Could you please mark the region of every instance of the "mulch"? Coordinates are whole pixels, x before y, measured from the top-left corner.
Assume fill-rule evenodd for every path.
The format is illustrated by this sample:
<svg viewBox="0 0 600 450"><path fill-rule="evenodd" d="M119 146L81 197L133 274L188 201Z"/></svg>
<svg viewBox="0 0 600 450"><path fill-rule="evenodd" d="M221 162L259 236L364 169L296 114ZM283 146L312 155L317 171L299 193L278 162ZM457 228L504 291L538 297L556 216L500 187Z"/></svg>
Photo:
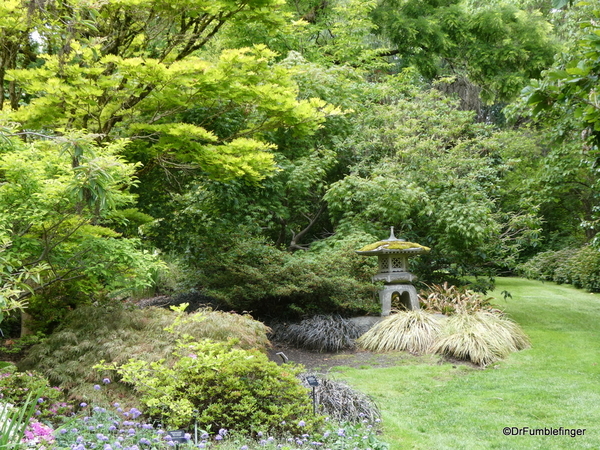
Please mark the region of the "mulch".
<svg viewBox="0 0 600 450"><path fill-rule="evenodd" d="M308 371L328 371L335 367L370 368L389 367L397 365L410 356L406 353L402 352L382 353L375 353L356 348L343 350L338 352L319 352L300 349L291 347L281 343L272 342L272 346L268 353L269 359L281 365L285 360L277 353L282 353L287 358L287 362L299 364L303 365Z"/></svg>

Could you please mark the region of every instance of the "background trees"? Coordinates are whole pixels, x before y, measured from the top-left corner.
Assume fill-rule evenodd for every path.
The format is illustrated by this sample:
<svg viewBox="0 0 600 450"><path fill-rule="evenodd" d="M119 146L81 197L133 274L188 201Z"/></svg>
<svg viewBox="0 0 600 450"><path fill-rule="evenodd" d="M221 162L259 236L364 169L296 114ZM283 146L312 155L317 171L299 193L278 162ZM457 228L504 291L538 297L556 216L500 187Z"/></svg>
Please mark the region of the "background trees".
<svg viewBox="0 0 600 450"><path fill-rule="evenodd" d="M63 300L155 284L162 267L153 254L180 264L182 275L171 287L202 289L233 309L303 314L319 310L355 312L371 310L370 261L352 257L354 247L385 236L391 224L406 237L434 248L416 269L426 279L507 272L539 250L584 242L595 236L596 209L594 72L596 24L588 21L576 45L572 41L582 6L558 12L542 2L396 1L342 2L254 0L248 1L113 1L96 4L74 0L25 5L13 0L0 6L0 29L3 37L0 76L4 144L2 178L6 298L20 298L27 286L37 292L47 285L45 297L32 297L39 307ZM507 125L502 109L532 77L540 79L525 90L529 102L511 105L512 122ZM555 54L570 44L573 49L556 59L555 68L546 72ZM541 122L530 122L527 114L532 105Z"/></svg>

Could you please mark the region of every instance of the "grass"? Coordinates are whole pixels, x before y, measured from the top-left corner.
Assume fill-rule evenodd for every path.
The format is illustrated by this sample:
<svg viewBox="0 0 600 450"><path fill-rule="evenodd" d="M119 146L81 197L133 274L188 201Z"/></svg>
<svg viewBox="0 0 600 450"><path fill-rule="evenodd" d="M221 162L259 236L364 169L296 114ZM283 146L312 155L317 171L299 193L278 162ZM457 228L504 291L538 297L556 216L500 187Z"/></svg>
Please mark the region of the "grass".
<svg viewBox="0 0 600 450"><path fill-rule="evenodd" d="M600 449L600 322L600 296L566 286L514 278L497 279L496 304L521 326L530 339L532 347L510 355L482 370L469 365L448 363L436 364L433 356L408 357L395 367L360 369L347 368L339 369L338 377L347 381L354 387L372 396L380 407L385 427L385 440L391 444L391 449ZM556 428L586 428L584 436L503 436L503 427ZM508 290L512 296L506 303L499 293Z"/></svg>

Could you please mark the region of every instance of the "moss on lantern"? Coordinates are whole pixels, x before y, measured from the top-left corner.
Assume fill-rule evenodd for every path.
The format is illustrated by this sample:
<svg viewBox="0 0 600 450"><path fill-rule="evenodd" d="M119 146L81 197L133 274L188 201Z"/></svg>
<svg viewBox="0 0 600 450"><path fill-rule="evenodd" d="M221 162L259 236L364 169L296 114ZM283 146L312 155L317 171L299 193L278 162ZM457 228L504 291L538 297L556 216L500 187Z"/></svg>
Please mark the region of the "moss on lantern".
<svg viewBox="0 0 600 450"><path fill-rule="evenodd" d="M430 251L430 248L419 244L400 240L394 241L387 241L383 240L367 245L359 250L359 252L363 252L372 251L380 248L382 249L397 250L420 249L425 252Z"/></svg>

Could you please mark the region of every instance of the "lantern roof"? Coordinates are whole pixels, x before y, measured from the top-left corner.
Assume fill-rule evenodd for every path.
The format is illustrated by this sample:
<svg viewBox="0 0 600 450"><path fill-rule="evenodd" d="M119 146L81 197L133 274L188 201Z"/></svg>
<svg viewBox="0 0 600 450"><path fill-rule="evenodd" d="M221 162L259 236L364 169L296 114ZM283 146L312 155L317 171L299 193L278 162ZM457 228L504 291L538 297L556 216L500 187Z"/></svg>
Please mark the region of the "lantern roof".
<svg viewBox="0 0 600 450"><path fill-rule="evenodd" d="M399 239L394 236L394 227L391 227L390 237L388 239L382 240L368 245L355 252L362 255L376 255L392 253L417 254L425 253L430 251L430 248L419 244L407 241L403 239Z"/></svg>

